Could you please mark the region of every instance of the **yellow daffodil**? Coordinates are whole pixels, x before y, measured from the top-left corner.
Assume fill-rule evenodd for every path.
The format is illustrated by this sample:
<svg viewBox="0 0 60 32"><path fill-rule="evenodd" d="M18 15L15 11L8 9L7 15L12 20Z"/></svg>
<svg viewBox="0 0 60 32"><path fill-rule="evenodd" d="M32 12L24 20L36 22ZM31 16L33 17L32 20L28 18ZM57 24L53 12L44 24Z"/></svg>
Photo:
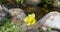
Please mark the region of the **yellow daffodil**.
<svg viewBox="0 0 60 32"><path fill-rule="evenodd" d="M28 16L24 18L25 23L29 26L35 24L36 20L35 18L35 14L33 13L34 14L29 14Z"/></svg>

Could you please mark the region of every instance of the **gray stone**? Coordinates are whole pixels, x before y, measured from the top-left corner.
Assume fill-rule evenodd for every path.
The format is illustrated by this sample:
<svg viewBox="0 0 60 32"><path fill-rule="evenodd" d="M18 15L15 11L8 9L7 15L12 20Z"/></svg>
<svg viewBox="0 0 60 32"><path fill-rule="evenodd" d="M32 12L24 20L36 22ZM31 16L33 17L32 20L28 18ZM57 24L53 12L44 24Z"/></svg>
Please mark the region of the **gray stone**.
<svg viewBox="0 0 60 32"><path fill-rule="evenodd" d="M2 8L0 4L0 6L0 11Z"/></svg>
<svg viewBox="0 0 60 32"><path fill-rule="evenodd" d="M38 30L34 29L30 29L29 32L40 32Z"/></svg>
<svg viewBox="0 0 60 32"><path fill-rule="evenodd" d="M26 24L23 24L23 25L22 24L20 28L22 28L23 32L26 32L29 31L29 32L39 32L39 30L32 27L31 27L28 26L28 28L27 28L27 25ZM27 30L28 29L28 30Z"/></svg>
<svg viewBox="0 0 60 32"><path fill-rule="evenodd" d="M3 5L2 4L2 9L7 12L12 16L11 18L11 22L23 23L21 24L25 23L23 21L25 20L23 20L25 17L26 16L23 10L24 9L17 8L13 8L9 9Z"/></svg>
<svg viewBox="0 0 60 32"><path fill-rule="evenodd" d="M60 13L59 12L50 12L50 13L48 13L48 14L38 21L39 24L42 24L43 27L48 28L50 27L50 28L53 28L53 29L59 29L60 30ZM42 23L43 23L43 24Z"/></svg>
<svg viewBox="0 0 60 32"><path fill-rule="evenodd" d="M3 10L0 4L0 21L4 20L5 16L8 14L4 11Z"/></svg>
<svg viewBox="0 0 60 32"><path fill-rule="evenodd" d="M49 31L52 32L59 32L57 31Z"/></svg>
<svg viewBox="0 0 60 32"><path fill-rule="evenodd" d="M19 8L12 8L11 10L10 8L8 12L14 17L17 17L18 19L23 20L26 15L25 14L23 10Z"/></svg>
<svg viewBox="0 0 60 32"><path fill-rule="evenodd" d="M26 3L30 5L36 6L36 5L41 3L41 0L26 0Z"/></svg>

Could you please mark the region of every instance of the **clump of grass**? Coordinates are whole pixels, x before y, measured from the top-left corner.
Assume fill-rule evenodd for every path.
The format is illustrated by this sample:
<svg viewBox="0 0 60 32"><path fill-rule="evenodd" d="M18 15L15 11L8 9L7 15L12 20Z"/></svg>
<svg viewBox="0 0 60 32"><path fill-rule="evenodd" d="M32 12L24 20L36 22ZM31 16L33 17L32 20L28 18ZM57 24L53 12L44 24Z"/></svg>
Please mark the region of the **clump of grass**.
<svg viewBox="0 0 60 32"><path fill-rule="evenodd" d="M2 25L0 31L5 32L20 32L21 30L22 29L18 30L18 26L20 26L18 24L14 23L7 22L3 27Z"/></svg>
<svg viewBox="0 0 60 32"><path fill-rule="evenodd" d="M51 0L44 0L45 4L48 4L46 5L51 4Z"/></svg>
<svg viewBox="0 0 60 32"><path fill-rule="evenodd" d="M10 15L7 15L7 17L4 19L3 23L1 24L2 26L0 26L0 32L22 32L22 30L21 29L18 29L20 25L20 24L17 23L14 23L10 21L11 17ZM3 25L2 24L3 24Z"/></svg>
<svg viewBox="0 0 60 32"><path fill-rule="evenodd" d="M24 0L17 0L15 1L19 4L23 4Z"/></svg>

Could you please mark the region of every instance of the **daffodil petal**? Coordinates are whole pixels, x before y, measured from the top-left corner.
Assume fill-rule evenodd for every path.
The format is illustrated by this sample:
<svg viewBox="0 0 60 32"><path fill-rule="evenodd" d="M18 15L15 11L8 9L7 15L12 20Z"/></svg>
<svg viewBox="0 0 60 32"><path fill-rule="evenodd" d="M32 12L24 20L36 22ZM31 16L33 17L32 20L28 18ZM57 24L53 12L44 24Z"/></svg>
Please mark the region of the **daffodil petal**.
<svg viewBox="0 0 60 32"><path fill-rule="evenodd" d="M28 17L27 17L23 19L25 20L23 21L27 22L28 21Z"/></svg>
<svg viewBox="0 0 60 32"><path fill-rule="evenodd" d="M34 14L29 14L28 16L24 18L24 20L28 26L32 25L36 23L35 14L33 13Z"/></svg>
<svg viewBox="0 0 60 32"><path fill-rule="evenodd" d="M27 16L35 18L35 14L33 13L34 14L30 14Z"/></svg>

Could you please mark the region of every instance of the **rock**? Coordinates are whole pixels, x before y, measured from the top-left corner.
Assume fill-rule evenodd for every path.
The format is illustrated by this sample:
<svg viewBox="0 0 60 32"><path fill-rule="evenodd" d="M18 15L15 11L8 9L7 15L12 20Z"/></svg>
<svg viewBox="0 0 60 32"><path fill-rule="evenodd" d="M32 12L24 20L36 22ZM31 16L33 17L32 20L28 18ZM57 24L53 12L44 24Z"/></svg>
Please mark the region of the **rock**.
<svg viewBox="0 0 60 32"><path fill-rule="evenodd" d="M25 23L23 25L22 24L20 28L22 28L23 32L25 32L27 29L27 27Z"/></svg>
<svg viewBox="0 0 60 32"><path fill-rule="evenodd" d="M24 9L17 8L13 8L9 9L3 5L2 6L3 10L4 10L9 13L12 15L10 16L15 16L12 18L19 18L21 20L26 16L23 10Z"/></svg>
<svg viewBox="0 0 60 32"><path fill-rule="evenodd" d="M36 6L36 5L41 3L41 0L26 0L26 3L30 5Z"/></svg>
<svg viewBox="0 0 60 32"><path fill-rule="evenodd" d="M59 32L57 31L49 31L52 32Z"/></svg>
<svg viewBox="0 0 60 32"><path fill-rule="evenodd" d="M46 27L42 27L42 30L47 31L47 28Z"/></svg>
<svg viewBox="0 0 60 32"><path fill-rule="evenodd" d="M21 22L19 21L23 22L24 17L26 16L23 10L19 8L12 8L11 10L10 8L8 12L11 14L12 17L13 15L12 20L14 22Z"/></svg>
<svg viewBox="0 0 60 32"><path fill-rule="evenodd" d="M35 28L31 27L33 26L28 26L28 29L26 23L23 24L23 26L22 24L20 28L22 28L23 32L27 32L27 28L29 32L39 32L39 30Z"/></svg>
<svg viewBox="0 0 60 32"><path fill-rule="evenodd" d="M38 30L34 29L30 29L29 32L40 32Z"/></svg>
<svg viewBox="0 0 60 32"><path fill-rule="evenodd" d="M17 22L16 18L17 19L18 17L19 22L21 19L22 21L25 16L26 16L23 10L24 9L17 8L13 8L9 7L11 8L5 7L3 4L2 6L3 10L4 10L10 14L12 15L10 16L14 16L11 18L16 19L14 20L13 21L15 21L16 20ZM12 6L14 6L13 4ZM20 20L19 21L19 19L20 19Z"/></svg>
<svg viewBox="0 0 60 32"><path fill-rule="evenodd" d="M2 10L1 4L0 6L0 10Z"/></svg>
<svg viewBox="0 0 60 32"><path fill-rule="evenodd" d="M54 5L53 3L54 7L59 7L60 9L60 0L54 0Z"/></svg>
<svg viewBox="0 0 60 32"><path fill-rule="evenodd" d="M49 13L41 19L38 21L38 25L39 23L41 26L41 23L43 27L48 28L50 27L51 28L60 30L60 13L58 12L51 12ZM44 19L44 20L43 21L43 19Z"/></svg>
<svg viewBox="0 0 60 32"><path fill-rule="evenodd" d="M7 16L7 13L4 11L3 10L0 4L0 22L4 20L5 16Z"/></svg>

